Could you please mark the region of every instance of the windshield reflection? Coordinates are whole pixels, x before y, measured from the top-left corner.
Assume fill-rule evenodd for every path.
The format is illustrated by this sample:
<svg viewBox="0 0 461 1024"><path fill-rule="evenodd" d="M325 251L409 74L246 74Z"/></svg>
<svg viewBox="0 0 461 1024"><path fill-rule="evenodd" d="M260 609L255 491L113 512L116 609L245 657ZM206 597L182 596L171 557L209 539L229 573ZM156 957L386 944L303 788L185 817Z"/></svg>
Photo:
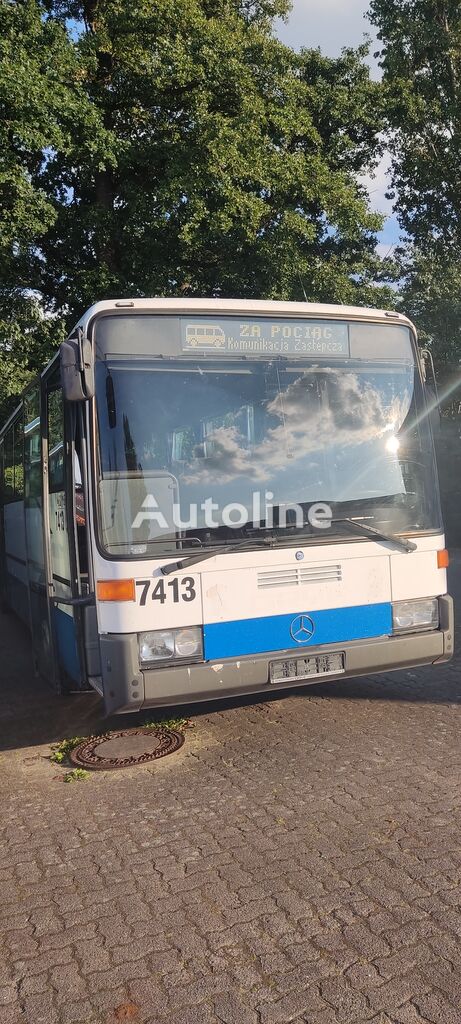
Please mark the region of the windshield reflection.
<svg viewBox="0 0 461 1024"><path fill-rule="evenodd" d="M178 535L177 522L171 514L174 503L179 507L183 536L198 544L236 537L223 512L228 503L238 503L248 510L246 527L253 526L256 491L263 506L270 504L275 511L270 522L263 521L255 525L277 528L279 521L278 510L293 502L305 507L314 502L328 502L337 518L363 511L372 525L404 531L435 528L438 524L438 507L430 492L433 473L431 434L423 413L421 386L412 364L337 360L334 365L300 365L299 361L278 359L271 361L199 362L175 360L99 363L97 367L100 450L100 499L103 541L109 551L123 553ZM202 506L207 501L214 505L213 528ZM147 510L160 508L164 521L162 528ZM194 521L189 515L192 505L198 510ZM306 517L305 533L312 532ZM337 523L335 531L348 531Z"/></svg>

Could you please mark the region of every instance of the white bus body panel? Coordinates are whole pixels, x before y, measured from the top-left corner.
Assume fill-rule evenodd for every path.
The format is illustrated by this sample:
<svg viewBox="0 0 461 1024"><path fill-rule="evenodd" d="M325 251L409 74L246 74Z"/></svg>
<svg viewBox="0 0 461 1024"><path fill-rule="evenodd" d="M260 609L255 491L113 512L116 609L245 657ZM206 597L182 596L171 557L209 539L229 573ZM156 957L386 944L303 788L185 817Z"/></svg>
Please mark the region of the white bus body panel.
<svg viewBox="0 0 461 1024"><path fill-rule="evenodd" d="M95 554L96 579L119 579L134 578L137 582L135 602L98 602L98 620L100 633L126 633L183 626L247 620L281 615L388 604L395 601L444 595L447 591L446 570L437 568L437 551L444 548L443 534L416 539L417 551L406 553L393 550L390 545L371 541L287 548L218 555L164 577L159 566L181 559L181 553L149 561L118 562L105 560L99 553ZM173 582L175 578L179 581L193 580L194 600L173 600ZM164 601L153 599L154 589L160 583L165 595ZM148 587L144 605L140 601L148 583ZM296 560L296 552L302 552L303 559Z"/></svg>

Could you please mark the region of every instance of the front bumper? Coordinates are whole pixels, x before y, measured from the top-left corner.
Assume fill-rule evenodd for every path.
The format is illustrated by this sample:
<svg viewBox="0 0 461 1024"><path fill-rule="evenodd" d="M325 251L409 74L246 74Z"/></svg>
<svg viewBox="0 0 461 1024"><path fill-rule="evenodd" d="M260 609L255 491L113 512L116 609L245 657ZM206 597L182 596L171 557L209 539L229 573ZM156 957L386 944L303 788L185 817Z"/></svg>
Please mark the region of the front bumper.
<svg viewBox="0 0 461 1024"><path fill-rule="evenodd" d="M321 677L296 683L269 684L269 662L294 657L293 649L224 661L172 666L141 671L139 666L137 634L107 634L101 637L101 654L105 705L107 713L136 711L142 708L169 706L255 693L261 694L295 686L317 685L322 682ZM440 615L440 626L439 630L319 646L309 648L309 655L339 652L345 652L345 673L327 677L329 681L449 661L453 655L454 627L453 601L450 596L439 597Z"/></svg>

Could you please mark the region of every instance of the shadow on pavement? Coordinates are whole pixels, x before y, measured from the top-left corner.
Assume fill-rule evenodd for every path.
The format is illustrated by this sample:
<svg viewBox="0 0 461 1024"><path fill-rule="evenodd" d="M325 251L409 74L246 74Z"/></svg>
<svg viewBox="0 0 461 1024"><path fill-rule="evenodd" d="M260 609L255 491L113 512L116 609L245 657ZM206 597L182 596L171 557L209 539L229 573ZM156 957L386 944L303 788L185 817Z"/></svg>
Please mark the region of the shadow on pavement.
<svg viewBox="0 0 461 1024"><path fill-rule="evenodd" d="M274 702L296 695L299 699L326 698L333 700L379 700L459 704L461 700L461 679L458 656L448 665L430 666L376 676L368 676L347 681L284 690L173 708L152 709L143 713L105 718L101 699L93 692L57 697L42 680L34 676L29 633L14 616L2 614L0 618L0 750L6 750L52 743L74 735L85 736L112 728L134 727L149 719L161 718L173 714L198 717L228 708L251 706ZM454 596L457 607L461 608L461 550L452 554L452 564L449 573L449 592Z"/></svg>

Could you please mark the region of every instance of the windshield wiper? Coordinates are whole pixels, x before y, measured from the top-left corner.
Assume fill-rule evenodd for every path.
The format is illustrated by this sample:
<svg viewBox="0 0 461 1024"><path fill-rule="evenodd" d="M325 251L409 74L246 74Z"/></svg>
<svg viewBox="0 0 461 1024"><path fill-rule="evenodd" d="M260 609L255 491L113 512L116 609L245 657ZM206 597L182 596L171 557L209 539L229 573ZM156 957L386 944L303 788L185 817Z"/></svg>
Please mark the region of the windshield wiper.
<svg viewBox="0 0 461 1024"><path fill-rule="evenodd" d="M279 535L261 538L243 539L237 543L222 545L207 549L203 549L198 552L183 559L162 566L160 570L163 575L168 575L178 570L184 569L199 562L224 553L240 551L260 547L273 548L285 542L287 546L298 547L301 542L300 536L283 537ZM408 553L417 549L417 545L412 541L376 529L360 521L349 518L331 519L331 523L346 523L369 535L392 543L398 548Z"/></svg>
<svg viewBox="0 0 461 1024"><path fill-rule="evenodd" d="M232 552L260 547L273 548L289 538L272 536L271 537L244 539L237 543L217 546L214 548L204 549L196 554L166 565L161 567L160 570L163 575L167 575L179 570L184 569L194 564L223 553ZM288 546L299 546L300 541L299 537L290 537Z"/></svg>
<svg viewBox="0 0 461 1024"><path fill-rule="evenodd" d="M352 526L363 532L379 539L393 543L398 548L408 553L417 550L417 546L414 542L380 530L378 530L361 521L350 518L331 519L331 523L347 523Z"/></svg>

